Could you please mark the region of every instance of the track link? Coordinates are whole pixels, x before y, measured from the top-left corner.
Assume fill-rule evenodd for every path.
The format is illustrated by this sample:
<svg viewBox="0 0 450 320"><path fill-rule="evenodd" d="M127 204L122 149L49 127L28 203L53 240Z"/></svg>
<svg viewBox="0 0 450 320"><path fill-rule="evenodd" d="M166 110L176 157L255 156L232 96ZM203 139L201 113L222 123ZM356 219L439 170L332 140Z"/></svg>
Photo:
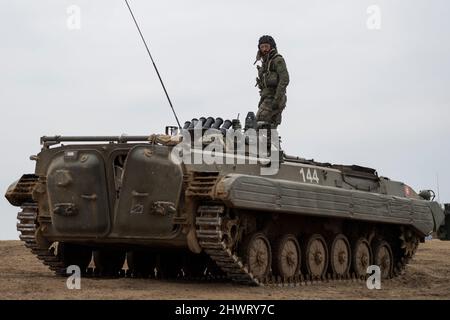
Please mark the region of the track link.
<svg viewBox="0 0 450 320"><path fill-rule="evenodd" d="M22 211L18 213L17 217L18 221L17 225L17 229L20 233L19 239L24 242L26 247L30 249L33 254L53 271L57 274L62 275L66 273L66 269L64 264L54 252L54 247L47 248L43 248L39 246L36 240L36 233L39 227L37 221L38 211L38 207L36 203L26 203L21 206Z"/></svg>
<svg viewBox="0 0 450 320"><path fill-rule="evenodd" d="M288 278L283 278L271 275L262 279L255 278L247 267L242 261L229 247L223 237L222 226L223 221L222 216L225 210L224 206L218 205L199 205L196 221L196 232L199 243L202 248L219 267L226 273L228 278L234 282L241 284L256 286L300 286L309 285L315 283L335 281L365 281L368 276L359 278L353 273L344 275L331 274L321 277L313 277L309 274L305 275L301 274L297 276ZM394 271L393 276L399 275L410 259L405 257L400 257Z"/></svg>
<svg viewBox="0 0 450 320"><path fill-rule="evenodd" d="M222 219L220 216L224 211L224 206L200 206L198 210L199 215L196 219L197 232L197 236L200 245L205 251L227 275L229 279L238 283L257 286L262 284L260 280L254 277L247 267L242 262L239 257L232 253L223 239L223 234L221 230L222 223Z"/></svg>
<svg viewBox="0 0 450 320"><path fill-rule="evenodd" d="M255 286L276 286L280 287L287 286L301 286L333 281L365 281L367 278L358 278L353 274L348 274L344 276L340 276L329 274L325 277L318 278L314 278L309 275L300 275L289 278L282 278L271 275L262 279L256 278L249 270L238 255L231 250L223 237L222 227L223 221L224 207L220 205L203 205L198 208L198 212L196 220L196 231L200 246L226 275L226 280L221 276L184 277L168 278L174 280L201 281L219 281L230 280L239 284ZM22 211L18 213L17 217L18 221L17 225L17 229L20 233L19 237L24 243L27 248L46 266L58 275L66 275L66 267L60 257L56 254L53 246L46 248L40 247L36 239L36 235L39 225L37 220L38 214L38 207L36 203L26 203L21 206ZM397 264L394 269L394 276L398 276L412 257L401 256L396 258ZM88 268L86 276L91 277L102 277L92 268ZM127 270L121 270L120 277L137 277Z"/></svg>

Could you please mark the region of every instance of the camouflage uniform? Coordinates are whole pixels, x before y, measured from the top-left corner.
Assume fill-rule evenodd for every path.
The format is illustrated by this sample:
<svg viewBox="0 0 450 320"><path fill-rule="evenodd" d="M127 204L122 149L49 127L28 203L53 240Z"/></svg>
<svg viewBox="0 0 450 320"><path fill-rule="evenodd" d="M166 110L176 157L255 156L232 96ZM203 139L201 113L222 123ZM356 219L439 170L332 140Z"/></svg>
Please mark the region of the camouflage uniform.
<svg viewBox="0 0 450 320"><path fill-rule="evenodd" d="M262 66L257 66L258 70L257 86L260 88L260 94L261 98L259 102L257 116L257 121L264 121L270 123L272 128L276 128L280 124L282 119L281 115L286 105L287 98L286 93L286 89L289 83L289 76L284 58L283 58L274 47L266 56L262 58Z"/></svg>

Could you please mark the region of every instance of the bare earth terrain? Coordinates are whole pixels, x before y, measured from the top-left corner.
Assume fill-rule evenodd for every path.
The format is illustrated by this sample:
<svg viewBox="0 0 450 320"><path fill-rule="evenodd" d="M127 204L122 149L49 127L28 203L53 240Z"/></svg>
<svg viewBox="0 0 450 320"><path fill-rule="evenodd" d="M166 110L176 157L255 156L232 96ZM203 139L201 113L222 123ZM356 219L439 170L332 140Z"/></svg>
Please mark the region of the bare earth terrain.
<svg viewBox="0 0 450 320"><path fill-rule="evenodd" d="M128 278L110 279L82 278L80 290L68 290L66 286L66 278L56 276L25 248L20 241L0 241L0 299L228 299L232 300L241 299L420 299L450 299L450 242L444 242L437 240L432 240L420 245L418 252L415 258L407 268L405 274L395 279L382 282L382 290L371 290L367 289L365 282L352 282L348 281L340 282L315 284L307 286L281 288L249 287L237 285L230 283L215 283L205 282L201 283L145 279L132 279Z"/></svg>

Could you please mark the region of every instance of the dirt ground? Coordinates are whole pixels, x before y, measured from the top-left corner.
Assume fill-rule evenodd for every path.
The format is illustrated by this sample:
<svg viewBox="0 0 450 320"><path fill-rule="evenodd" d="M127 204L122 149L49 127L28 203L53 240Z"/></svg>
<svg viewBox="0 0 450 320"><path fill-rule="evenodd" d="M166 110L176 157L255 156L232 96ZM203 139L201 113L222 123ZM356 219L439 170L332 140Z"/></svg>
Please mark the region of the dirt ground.
<svg viewBox="0 0 450 320"><path fill-rule="evenodd" d="M305 286L281 288L251 287L242 286L229 283L201 283L146 279L132 279L128 278L108 279L82 278L80 290L69 290L66 286L66 278L55 276L18 241L0 241L0 299L184 299L228 299L232 300L243 299L360 299L450 299L450 242L444 242L437 240L432 240L420 245L419 249L415 258L407 268L405 274L395 279L383 281L381 290L371 290L367 289L365 282L341 282L316 284Z"/></svg>

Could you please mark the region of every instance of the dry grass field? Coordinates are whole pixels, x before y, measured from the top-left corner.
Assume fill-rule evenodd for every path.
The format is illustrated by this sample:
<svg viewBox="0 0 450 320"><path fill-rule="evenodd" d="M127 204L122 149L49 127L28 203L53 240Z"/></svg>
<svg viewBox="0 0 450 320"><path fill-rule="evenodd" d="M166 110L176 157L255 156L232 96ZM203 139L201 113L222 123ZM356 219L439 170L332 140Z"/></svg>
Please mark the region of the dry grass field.
<svg viewBox="0 0 450 320"><path fill-rule="evenodd" d="M316 284L305 286L281 288L277 287L248 287L227 283L195 282L124 278L114 279L82 278L80 290L67 290L65 278L56 276L25 248L20 241L0 241L0 299L177 299L181 300L190 299L229 299L233 300L242 299L317 299L450 299L450 242L444 242L437 240L432 240L420 245L417 255L407 268L404 274L394 279L382 282L382 288L378 290L368 290L364 282L352 282L348 281Z"/></svg>

